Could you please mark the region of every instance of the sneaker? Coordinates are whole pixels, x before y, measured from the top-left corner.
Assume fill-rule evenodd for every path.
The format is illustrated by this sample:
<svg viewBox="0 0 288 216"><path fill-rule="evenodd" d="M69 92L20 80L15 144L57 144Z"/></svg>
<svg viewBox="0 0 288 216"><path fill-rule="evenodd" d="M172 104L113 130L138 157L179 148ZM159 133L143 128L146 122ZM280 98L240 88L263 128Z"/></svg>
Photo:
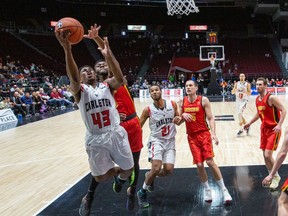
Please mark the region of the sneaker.
<svg viewBox="0 0 288 216"><path fill-rule="evenodd" d="M151 192L155 191L154 190L154 180L148 187L148 191ZM145 174L145 179L149 173L149 172L148 170Z"/></svg>
<svg viewBox="0 0 288 216"><path fill-rule="evenodd" d="M243 132L243 130L239 130L237 134L237 136L240 136Z"/></svg>
<svg viewBox="0 0 288 216"><path fill-rule="evenodd" d="M224 204L231 204L232 203L232 199L231 195L230 195L228 190L225 188L223 191L223 196Z"/></svg>
<svg viewBox="0 0 288 216"><path fill-rule="evenodd" d="M113 190L115 193L120 193L122 189L123 184L121 183L118 177L119 176L114 176L113 179L114 177Z"/></svg>
<svg viewBox="0 0 288 216"><path fill-rule="evenodd" d="M281 180L281 177L279 176L274 176L271 183L269 187L270 187L270 189L274 190L278 188L280 180Z"/></svg>
<svg viewBox="0 0 288 216"><path fill-rule="evenodd" d="M149 206L149 204L147 200L147 193L143 194L140 190L137 192L137 196L138 202L139 207L144 208L150 207Z"/></svg>
<svg viewBox="0 0 288 216"><path fill-rule="evenodd" d="M82 216L89 216L90 214L91 207L93 199L88 199L86 195L82 198L82 200L79 210L79 215Z"/></svg>
<svg viewBox="0 0 288 216"><path fill-rule="evenodd" d="M212 194L211 189L204 189L204 201L207 202L212 202Z"/></svg>
<svg viewBox="0 0 288 216"><path fill-rule="evenodd" d="M127 190L127 195L126 208L130 211L134 209L135 207L135 192L133 193L131 193L131 188L130 186Z"/></svg>
<svg viewBox="0 0 288 216"><path fill-rule="evenodd" d="M249 127L245 129L246 131L246 135L250 135L249 134L250 127Z"/></svg>

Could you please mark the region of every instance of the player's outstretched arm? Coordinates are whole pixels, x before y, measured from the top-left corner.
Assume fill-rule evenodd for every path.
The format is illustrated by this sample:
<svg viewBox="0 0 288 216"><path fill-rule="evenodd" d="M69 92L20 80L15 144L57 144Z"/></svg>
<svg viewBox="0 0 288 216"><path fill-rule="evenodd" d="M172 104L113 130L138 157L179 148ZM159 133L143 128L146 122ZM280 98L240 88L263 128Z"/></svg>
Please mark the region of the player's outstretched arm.
<svg viewBox="0 0 288 216"><path fill-rule="evenodd" d="M77 104L80 100L80 76L77 65L74 59L72 52L72 48L71 44L68 39L70 35L71 34L67 31L60 30L55 32L55 35L61 46L63 47L65 55L66 69L67 75L70 81L70 90L74 97Z"/></svg>
<svg viewBox="0 0 288 216"><path fill-rule="evenodd" d="M100 48L100 47L98 48L101 52L105 59L109 67L110 72L113 74L113 77L107 80L107 81L109 84L113 89L117 89L123 84L124 80L123 74L119 63L112 52L109 45L108 38L106 37L104 37L104 49Z"/></svg>

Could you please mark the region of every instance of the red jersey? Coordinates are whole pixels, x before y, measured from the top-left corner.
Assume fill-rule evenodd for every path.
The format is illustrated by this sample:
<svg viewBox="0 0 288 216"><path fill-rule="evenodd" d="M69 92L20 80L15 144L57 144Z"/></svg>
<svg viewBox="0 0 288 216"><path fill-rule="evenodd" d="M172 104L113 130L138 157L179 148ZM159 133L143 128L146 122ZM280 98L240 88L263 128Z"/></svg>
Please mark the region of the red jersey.
<svg viewBox="0 0 288 216"><path fill-rule="evenodd" d="M127 115L128 116L135 113L136 111L132 97L129 91L127 86L126 85L122 85L121 87L114 91L114 96L116 103L116 107L119 113L123 113Z"/></svg>
<svg viewBox="0 0 288 216"><path fill-rule="evenodd" d="M272 94L268 93L267 93L261 101L259 95L256 99L256 105L258 114L262 122L262 126L274 127L278 124L280 117L280 112L277 108L273 106L271 107L268 103L269 96Z"/></svg>
<svg viewBox="0 0 288 216"><path fill-rule="evenodd" d="M185 121L187 134L190 134L202 131L208 131L209 129L208 125L206 121L206 114L204 109L202 105L202 96L197 96L196 100L193 103L189 102L188 98L186 95L183 99L183 103L182 110L183 113L187 113L191 115L194 121L190 122Z"/></svg>

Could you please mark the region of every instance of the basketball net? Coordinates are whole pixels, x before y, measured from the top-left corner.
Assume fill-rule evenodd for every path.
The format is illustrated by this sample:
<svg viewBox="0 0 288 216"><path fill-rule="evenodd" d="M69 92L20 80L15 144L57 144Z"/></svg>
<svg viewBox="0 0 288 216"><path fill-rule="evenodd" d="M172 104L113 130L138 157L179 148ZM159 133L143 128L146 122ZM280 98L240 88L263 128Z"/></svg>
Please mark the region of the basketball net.
<svg viewBox="0 0 288 216"><path fill-rule="evenodd" d="M168 15L172 16L175 14L181 15L185 14L187 15L190 13L198 13L199 11L198 6L197 8L193 0L166 0L167 6L168 11L167 12Z"/></svg>

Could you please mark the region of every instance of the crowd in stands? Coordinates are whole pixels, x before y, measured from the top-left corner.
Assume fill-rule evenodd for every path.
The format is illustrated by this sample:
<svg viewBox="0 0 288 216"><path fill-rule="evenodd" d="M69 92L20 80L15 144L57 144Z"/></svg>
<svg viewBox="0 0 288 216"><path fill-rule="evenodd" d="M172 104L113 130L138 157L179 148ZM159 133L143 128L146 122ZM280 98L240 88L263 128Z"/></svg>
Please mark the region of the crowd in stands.
<svg viewBox="0 0 288 216"><path fill-rule="evenodd" d="M16 115L20 114L28 118L34 115L38 115L51 110L64 109L75 105L73 96L69 90L69 85L56 86L60 78L55 75L47 76L45 70L41 66L37 66L33 63L28 67L21 65L20 61L12 61L4 62L1 59L0 66L0 109L11 108Z"/></svg>

